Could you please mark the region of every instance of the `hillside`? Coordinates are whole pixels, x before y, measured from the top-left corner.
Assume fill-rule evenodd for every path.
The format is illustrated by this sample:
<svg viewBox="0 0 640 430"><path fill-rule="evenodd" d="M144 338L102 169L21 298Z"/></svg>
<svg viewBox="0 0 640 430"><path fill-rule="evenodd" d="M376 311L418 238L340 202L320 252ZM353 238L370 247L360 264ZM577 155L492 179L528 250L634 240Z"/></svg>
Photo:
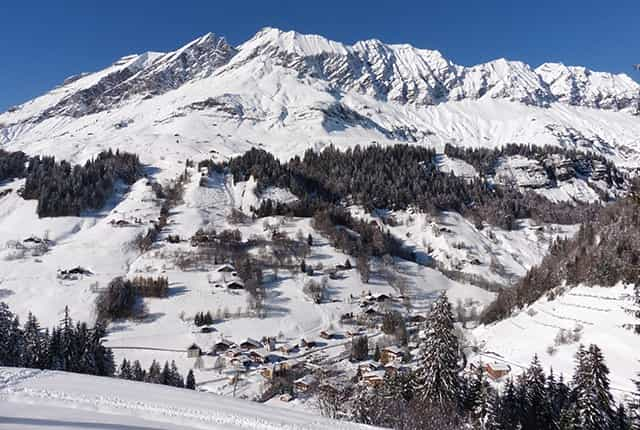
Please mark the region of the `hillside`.
<svg viewBox="0 0 640 430"><path fill-rule="evenodd" d="M337 429L365 429L370 427L331 420L283 408L277 408L213 395L141 383L66 373L13 368L0 368L0 429L85 429L89 428L177 430L200 429L240 430L297 429L324 429L330 427Z"/></svg>

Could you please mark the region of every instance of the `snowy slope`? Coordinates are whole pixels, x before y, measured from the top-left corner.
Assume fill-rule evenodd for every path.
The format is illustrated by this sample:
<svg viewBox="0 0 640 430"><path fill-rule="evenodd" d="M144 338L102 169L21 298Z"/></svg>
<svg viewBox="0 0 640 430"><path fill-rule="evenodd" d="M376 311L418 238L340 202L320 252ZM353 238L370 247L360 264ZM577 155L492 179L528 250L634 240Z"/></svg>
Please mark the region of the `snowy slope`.
<svg viewBox="0 0 640 430"><path fill-rule="evenodd" d="M484 353L478 358L486 362L496 360L510 364L515 374L520 373L530 362L534 354L537 354L544 367L552 367L556 375L562 373L567 378L571 378L575 365L574 356L580 343L586 345L594 343L601 347L611 372L611 383L615 396L619 398L634 389L633 380L640 369L637 359L637 351L640 346L640 337L624 325L637 323L637 319L627 311L635 309L632 297L633 291L631 286L618 285L614 287L592 287L580 286L571 288L559 287L555 299L551 300L546 296L504 320L487 326L480 326L471 334ZM556 343L556 338L562 329L570 332L579 331L579 339L565 343Z"/></svg>
<svg viewBox="0 0 640 430"><path fill-rule="evenodd" d="M363 429L371 427L330 420L309 414L203 393L157 385L84 375L13 368L0 368L0 429L85 429L90 428L176 430L199 429L225 430L322 429Z"/></svg>

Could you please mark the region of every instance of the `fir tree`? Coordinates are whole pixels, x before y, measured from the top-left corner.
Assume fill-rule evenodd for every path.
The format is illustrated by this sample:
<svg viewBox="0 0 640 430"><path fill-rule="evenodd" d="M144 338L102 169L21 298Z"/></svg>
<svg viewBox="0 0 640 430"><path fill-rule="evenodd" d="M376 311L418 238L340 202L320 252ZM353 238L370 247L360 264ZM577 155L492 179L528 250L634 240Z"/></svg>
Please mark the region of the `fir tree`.
<svg viewBox="0 0 640 430"><path fill-rule="evenodd" d="M455 408L459 405L460 397L460 385L458 360L459 356L459 346L454 327L454 321L449 301L444 291L436 300L430 313L426 325L426 336L422 350L422 356L420 360L417 394L423 401L432 403L444 410L448 408Z"/></svg>
<svg viewBox="0 0 640 430"><path fill-rule="evenodd" d="M131 368L132 378L133 379L137 381L144 381L146 376L146 371L143 369L139 360L135 360Z"/></svg>
<svg viewBox="0 0 640 430"><path fill-rule="evenodd" d="M132 369L130 364L129 362L125 357L122 362L119 370L118 375L120 378L129 380L133 379Z"/></svg>
<svg viewBox="0 0 640 430"><path fill-rule="evenodd" d="M534 430L551 428L552 420L552 414L550 401L545 386L546 378L537 356L535 355L530 366L525 373L526 388L525 397L525 414L523 422L523 430Z"/></svg>
<svg viewBox="0 0 640 430"><path fill-rule="evenodd" d="M601 351L597 345L590 345L588 350L580 348L577 354L577 364L574 376L574 388L577 411L580 421L581 428L585 430L601 430L610 429L613 421L612 397L610 391L608 375L609 371L606 365Z"/></svg>
<svg viewBox="0 0 640 430"><path fill-rule="evenodd" d="M194 374L192 369L190 369L187 375L186 381L185 384L185 388L193 390L195 390L196 386L196 383Z"/></svg>

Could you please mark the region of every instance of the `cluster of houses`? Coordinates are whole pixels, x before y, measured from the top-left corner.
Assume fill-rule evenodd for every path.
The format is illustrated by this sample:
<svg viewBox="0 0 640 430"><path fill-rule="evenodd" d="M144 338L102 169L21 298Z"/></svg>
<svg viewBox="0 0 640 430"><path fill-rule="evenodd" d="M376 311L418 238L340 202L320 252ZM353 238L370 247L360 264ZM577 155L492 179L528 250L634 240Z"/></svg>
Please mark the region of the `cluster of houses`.
<svg viewBox="0 0 640 430"><path fill-rule="evenodd" d="M209 283L213 285L214 288L226 288L232 290L241 290L245 288L245 284L243 280L239 277L235 268L230 264L223 264L215 270L214 276L210 277ZM217 279L212 279L214 277Z"/></svg>

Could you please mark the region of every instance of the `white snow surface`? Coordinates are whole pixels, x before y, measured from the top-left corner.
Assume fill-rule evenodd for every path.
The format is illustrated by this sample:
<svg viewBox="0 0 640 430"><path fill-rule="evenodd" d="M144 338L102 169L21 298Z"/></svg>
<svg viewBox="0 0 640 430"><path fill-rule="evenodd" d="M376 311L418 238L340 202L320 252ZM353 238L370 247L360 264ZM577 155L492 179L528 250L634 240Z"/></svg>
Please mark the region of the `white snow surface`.
<svg viewBox="0 0 640 430"><path fill-rule="evenodd" d="M204 429L219 430L282 430L324 429L331 428L343 430L374 428L372 427L331 420L311 414L189 390L117 379L59 372L14 368L0 368L0 429L23 430L49 429L172 430Z"/></svg>

